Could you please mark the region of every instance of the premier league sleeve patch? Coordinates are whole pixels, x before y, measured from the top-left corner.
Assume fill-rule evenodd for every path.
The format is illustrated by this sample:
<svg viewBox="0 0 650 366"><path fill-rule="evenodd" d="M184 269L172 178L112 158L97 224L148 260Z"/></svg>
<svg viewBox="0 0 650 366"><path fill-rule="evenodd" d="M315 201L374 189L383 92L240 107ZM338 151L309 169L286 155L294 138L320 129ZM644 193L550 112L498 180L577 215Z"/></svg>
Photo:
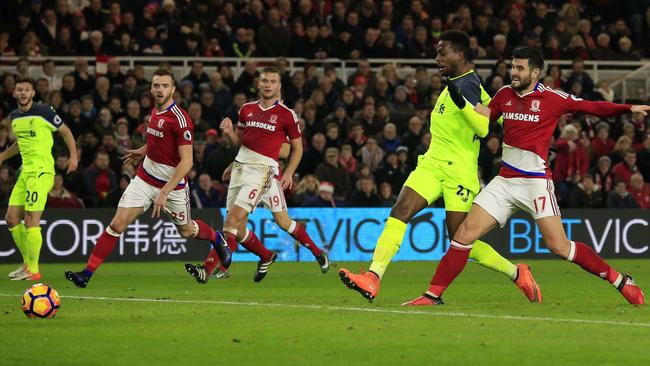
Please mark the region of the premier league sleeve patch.
<svg viewBox="0 0 650 366"><path fill-rule="evenodd" d="M188 141L192 141L192 136L190 131L189 130L185 130L187 131L184 131L183 135L184 139Z"/></svg>

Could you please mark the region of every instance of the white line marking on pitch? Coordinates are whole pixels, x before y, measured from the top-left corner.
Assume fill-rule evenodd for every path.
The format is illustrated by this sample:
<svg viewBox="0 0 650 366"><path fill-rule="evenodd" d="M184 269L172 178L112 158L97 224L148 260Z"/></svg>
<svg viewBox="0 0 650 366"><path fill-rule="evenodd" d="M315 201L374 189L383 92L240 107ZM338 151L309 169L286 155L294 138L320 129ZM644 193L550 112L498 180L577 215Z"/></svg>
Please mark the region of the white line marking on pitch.
<svg viewBox="0 0 650 366"><path fill-rule="evenodd" d="M486 319L509 320L538 321L544 321L566 323L573 323L626 326L650 327L650 323L643 323L601 320L563 318L541 317L516 316L508 315L497 315L455 312L439 312L398 310L332 306L320 305L308 305L252 302L220 301L206 300L183 300L140 298L105 297L81 296L59 296L62 298L80 300L118 301L131 302L181 303L193 304L232 305L242 306L309 309L313 309L335 311L347 311L360 312L393 314L416 315L423 315L439 317L481 318ZM20 295L0 293L1 297L19 297Z"/></svg>

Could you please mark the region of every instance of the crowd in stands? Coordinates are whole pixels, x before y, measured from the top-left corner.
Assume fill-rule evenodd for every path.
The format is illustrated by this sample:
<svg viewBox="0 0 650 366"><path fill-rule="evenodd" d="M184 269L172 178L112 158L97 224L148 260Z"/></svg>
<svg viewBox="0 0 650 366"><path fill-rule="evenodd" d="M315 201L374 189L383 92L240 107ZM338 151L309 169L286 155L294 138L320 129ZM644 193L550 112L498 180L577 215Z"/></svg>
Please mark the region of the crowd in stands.
<svg viewBox="0 0 650 366"><path fill-rule="evenodd" d="M490 95L509 82L508 55L519 43L542 47L548 59L573 59L571 68L547 67L543 84L592 100L620 101L605 79L595 83L585 69L584 60L635 60L648 56L650 8L649 1L600 2L528 1L469 1L466 6L454 1L286 1L193 1L9 0L0 2L0 56L20 56L13 71L0 75L0 152L9 147L13 138L7 116L16 106L12 93L17 76L32 76L37 82L37 99L53 106L76 136L81 160L76 174L65 175L68 159L63 143L58 139L54 149L57 176L48 200L48 207L115 207L136 169L121 163L120 156L127 150L144 144L145 123L153 105L145 72L141 64L128 71L123 62L126 55L237 57L277 57L276 64L282 72L283 100L300 115L305 151L292 190L286 192L288 204L295 206L391 206L405 179L429 146L428 117L444 85L435 69L420 67L405 75L390 63L373 70L366 58L435 58L434 44L444 29L463 29L471 35L474 57L498 60L483 84ZM650 208L650 130L647 117L638 114L606 119L569 113L561 118L555 138L551 162L559 202L562 207ZM239 76L225 63L210 71L199 61L192 62L191 71L177 82L176 101L187 110L194 123L196 135L194 166L189 176L192 207L223 207L226 189L221 175L238 152L217 128L223 116L235 120L241 104L256 98L257 64L249 59ZM497 125L482 142L478 173L484 185L499 172L501 132ZM334 57L357 60L357 69L343 81L334 66L309 64L290 73L286 58L295 56L316 59ZM21 162L19 156L0 166L0 205L6 205ZM106 72L99 73L80 57L74 63L74 71L60 76L59 66L47 56L95 56L106 61Z"/></svg>

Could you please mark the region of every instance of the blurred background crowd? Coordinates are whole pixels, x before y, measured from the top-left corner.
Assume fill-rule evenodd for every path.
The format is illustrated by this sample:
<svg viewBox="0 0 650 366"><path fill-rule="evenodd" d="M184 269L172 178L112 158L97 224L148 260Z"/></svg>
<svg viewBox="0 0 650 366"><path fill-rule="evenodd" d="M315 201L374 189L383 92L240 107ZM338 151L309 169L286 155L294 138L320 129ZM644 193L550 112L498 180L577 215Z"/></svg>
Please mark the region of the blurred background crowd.
<svg viewBox="0 0 650 366"><path fill-rule="evenodd" d="M260 0L246 1L197 0L129 1L75 0L4 0L0 2L0 63L13 66L0 75L0 152L14 143L8 115L16 106L12 93L17 76L30 76L37 81L37 99L53 106L76 136L81 160L76 174L65 176L68 159L63 143L58 139L54 149L57 174L48 207L114 207L136 170L131 166L123 166L119 157L127 150L144 144L145 123L152 108L144 66L126 67L128 56L236 57L248 60L239 76L227 62L208 69L201 61L192 61L190 72L178 79L175 100L186 109L194 122L196 135L194 167L190 175L192 207L223 207L226 187L220 178L237 151L217 127L224 116L235 120L240 105L255 98L259 64L250 58L271 57L282 72L283 99L301 118L305 152L295 180L297 184L286 193L289 206L391 206L405 179L429 146L428 117L443 87L437 68L417 67L405 74L391 62L378 66L367 61L374 58L434 60L437 38L446 29L462 29L470 35L473 58L496 60L492 72L482 81L489 94L510 83L508 61L513 48L524 43L542 48L547 60L571 60L569 67L551 66L545 70L544 84L590 100L621 101L605 79L595 82L585 68L584 60L633 61L650 56L650 0L550 1L451 1L447 0L375 1ZM569 113L561 118L554 140L551 161L560 207L650 208L650 131L647 116L633 115L607 119ZM497 125L482 142L478 173L484 185L499 172L501 132ZM333 63L308 63L291 71L286 58L292 57L314 60L333 58L356 61L356 70L343 79ZM6 206L20 163L18 156L0 167L0 205ZM73 72L63 73L50 56L76 56ZM102 69L90 67L86 57L94 57ZM1 61L10 55L19 57L18 61Z"/></svg>

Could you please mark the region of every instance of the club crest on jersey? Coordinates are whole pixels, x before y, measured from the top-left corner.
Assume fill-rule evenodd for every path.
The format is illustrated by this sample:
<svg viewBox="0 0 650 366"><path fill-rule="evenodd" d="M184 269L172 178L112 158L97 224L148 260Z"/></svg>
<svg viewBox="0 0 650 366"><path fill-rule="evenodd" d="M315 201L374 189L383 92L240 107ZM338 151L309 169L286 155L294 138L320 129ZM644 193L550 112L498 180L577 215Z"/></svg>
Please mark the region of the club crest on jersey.
<svg viewBox="0 0 650 366"><path fill-rule="evenodd" d="M269 122L272 124L275 124L277 120L278 116L276 115L271 115L270 120L269 118Z"/></svg>
<svg viewBox="0 0 650 366"><path fill-rule="evenodd" d="M538 100L532 100L531 105L530 111L535 112L539 112L540 110L540 101Z"/></svg>
<svg viewBox="0 0 650 366"><path fill-rule="evenodd" d="M158 122L157 126L159 129L163 128L164 122L163 118L162 120L161 118Z"/></svg>

